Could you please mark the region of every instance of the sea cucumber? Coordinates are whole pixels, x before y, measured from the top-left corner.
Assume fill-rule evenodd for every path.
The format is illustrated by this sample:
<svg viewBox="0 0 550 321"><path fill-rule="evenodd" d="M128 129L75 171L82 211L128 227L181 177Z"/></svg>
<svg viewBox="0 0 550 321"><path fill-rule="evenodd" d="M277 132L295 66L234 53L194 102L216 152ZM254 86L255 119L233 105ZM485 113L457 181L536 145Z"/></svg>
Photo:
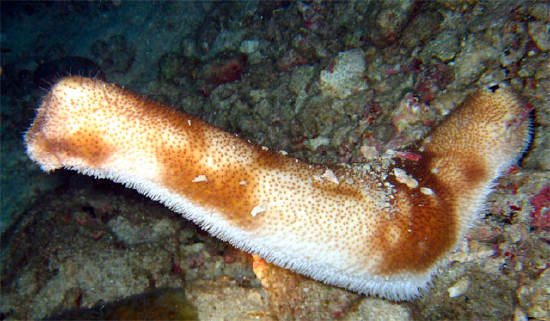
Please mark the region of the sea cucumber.
<svg viewBox="0 0 550 321"><path fill-rule="evenodd" d="M479 89L417 145L406 151L419 156L414 158L383 158L359 165L324 166L306 163L252 143L179 111L100 80L78 77L66 77L54 85L39 107L36 118L24 138L28 155L46 171L63 167L100 178L107 178L133 188L188 218L218 237L276 264L326 283L358 292L399 300L413 299L427 286L436 268L455 247L476 215L482 210L495 179L516 162L527 147L529 135L528 111L514 93L505 86Z"/></svg>

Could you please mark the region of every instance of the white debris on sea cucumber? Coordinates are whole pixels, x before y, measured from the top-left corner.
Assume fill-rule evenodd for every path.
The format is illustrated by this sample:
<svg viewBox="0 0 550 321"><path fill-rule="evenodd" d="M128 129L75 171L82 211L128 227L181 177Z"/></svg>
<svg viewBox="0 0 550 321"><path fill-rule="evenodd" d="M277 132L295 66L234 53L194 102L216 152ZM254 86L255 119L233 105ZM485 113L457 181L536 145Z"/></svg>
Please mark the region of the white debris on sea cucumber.
<svg viewBox="0 0 550 321"><path fill-rule="evenodd" d="M252 217L255 217L259 214L265 212L267 208L267 204L264 202L254 207L251 212Z"/></svg>
<svg viewBox="0 0 550 321"><path fill-rule="evenodd" d="M397 168L394 168L394 174L396 177L397 181L406 185L410 188L416 188L418 185L418 181L416 180L411 176L407 174L405 170Z"/></svg>
<svg viewBox="0 0 550 321"><path fill-rule="evenodd" d="M332 170L327 168L323 174L322 173L321 178L324 178L338 185L339 185L339 181L337 176L336 176Z"/></svg>
<svg viewBox="0 0 550 321"><path fill-rule="evenodd" d="M199 175L193 179L192 182L208 182L208 180L206 176L204 175Z"/></svg>
<svg viewBox="0 0 550 321"><path fill-rule="evenodd" d="M421 187L420 189L421 193L425 194L426 195L433 195L435 194L433 190L429 188L425 187Z"/></svg>

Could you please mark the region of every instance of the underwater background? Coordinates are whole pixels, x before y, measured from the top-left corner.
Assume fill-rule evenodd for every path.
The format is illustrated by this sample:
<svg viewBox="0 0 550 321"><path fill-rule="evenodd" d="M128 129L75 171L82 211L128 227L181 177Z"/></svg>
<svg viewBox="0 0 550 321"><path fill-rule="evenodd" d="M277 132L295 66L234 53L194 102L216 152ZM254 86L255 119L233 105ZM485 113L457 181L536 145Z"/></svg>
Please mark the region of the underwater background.
<svg viewBox="0 0 550 321"><path fill-rule="evenodd" d="M357 1L1 1L0 219L1 237L0 319L343 319L350 320L391 319L550 319L550 5L548 1L419 0ZM333 164L364 162L389 150L399 150L416 142L478 87L507 82L533 110L533 134L530 148L516 168L496 182L485 211L433 282L433 286L418 300L399 303L361 295L316 282L258 260L213 237L172 211L132 190L106 180L97 180L64 170L45 173L27 158L22 139L42 99L56 80L69 74L100 78L172 106L266 147L288 152L290 156L314 163Z"/></svg>

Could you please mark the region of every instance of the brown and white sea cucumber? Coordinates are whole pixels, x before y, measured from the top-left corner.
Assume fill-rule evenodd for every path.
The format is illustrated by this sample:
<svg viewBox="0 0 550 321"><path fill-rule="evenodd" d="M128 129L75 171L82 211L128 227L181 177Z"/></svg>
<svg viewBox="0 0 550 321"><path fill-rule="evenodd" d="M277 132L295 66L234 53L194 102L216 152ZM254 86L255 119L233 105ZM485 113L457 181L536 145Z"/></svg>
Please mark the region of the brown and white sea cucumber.
<svg viewBox="0 0 550 321"><path fill-rule="evenodd" d="M515 163L526 148L529 132L528 111L513 92L505 87L477 90L411 151L420 157L373 160L366 164L350 166L329 166L309 164L249 142L189 115L102 81L79 77L66 77L53 86L39 108L36 118L24 138L28 155L46 171L64 167L81 173L122 183L182 214L221 239L278 265L326 283L359 292L399 300L413 299L427 286L436 268L455 247L476 215L481 211L495 179Z"/></svg>

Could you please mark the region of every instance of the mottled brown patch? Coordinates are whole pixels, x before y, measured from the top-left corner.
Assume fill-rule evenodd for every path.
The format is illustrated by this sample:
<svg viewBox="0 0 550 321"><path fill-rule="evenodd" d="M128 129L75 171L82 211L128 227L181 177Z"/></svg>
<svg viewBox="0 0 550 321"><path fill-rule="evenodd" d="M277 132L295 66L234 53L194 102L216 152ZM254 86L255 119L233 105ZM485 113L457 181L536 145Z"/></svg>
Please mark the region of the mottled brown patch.
<svg viewBox="0 0 550 321"><path fill-rule="evenodd" d="M114 151L107 142L100 137L83 135L80 137L78 132L76 135L63 139L59 139L47 142L44 142L44 146L49 149L44 149L44 151L54 155L58 155L60 159L64 158L68 156L81 159L91 166L96 167L102 164L111 156Z"/></svg>
<svg viewBox="0 0 550 321"><path fill-rule="evenodd" d="M379 227L372 239L379 239L379 244L383 254L383 260L377 268L377 273L384 275L389 275L406 272L413 273L427 272L445 254L453 248L457 237L456 231L457 227L458 213L454 210L456 199L454 190L449 188L447 183L443 182L428 170L431 166L432 156L425 154L419 162L407 161L399 165L408 173L418 180L419 186L412 190L404 184L397 182L394 176L389 176L388 181L396 187L397 191L393 207L402 211L411 211L405 215L398 212L389 219L384 215L380 215ZM397 227L400 237L398 243L391 239L391 230ZM422 194L419 188L427 186L434 191L434 196Z"/></svg>
<svg viewBox="0 0 550 321"><path fill-rule="evenodd" d="M253 198L253 191L256 186L255 178L248 174L244 168L240 167L225 168L218 171L213 171L204 166L196 160L192 154L182 155L177 150L167 151L165 149L165 153L174 156L169 160L164 159L165 163L171 165L164 167L163 175L161 175L163 183L171 189L175 193L183 195L194 203L207 209L215 210L222 215L228 220L243 228L252 227L249 225L255 225L260 221L252 217L251 212L254 207L260 203ZM198 175L205 175L208 181L204 182L192 182ZM240 181L247 180L247 185L243 186Z"/></svg>
<svg viewBox="0 0 550 321"><path fill-rule="evenodd" d="M193 118L183 113L170 113L170 126L175 126L185 132L190 140L190 148L185 149L180 146L163 146L157 150L157 161L163 165L160 177L162 184L168 187L174 193L183 195L197 205L209 209L214 210L222 215L229 221L243 228L255 226L261 221L257 218L253 218L251 214L252 209L259 204L253 193L257 186L255 176L250 173L248 168L244 164L226 162L231 155L227 155L222 151L218 152L210 146L211 142L206 138L206 132L215 133L221 133L220 129ZM252 145L234 137L229 134L225 134L229 146L235 145L237 149L252 148ZM205 156L210 156L219 168L213 169L207 164L201 163ZM208 181L197 182L193 180L203 174ZM161 119L167 115L158 113L157 119ZM268 154L271 159L269 163L274 163L272 155ZM191 126L186 122L191 119ZM246 186L240 183L246 181Z"/></svg>
<svg viewBox="0 0 550 321"><path fill-rule="evenodd" d="M464 163L464 168L462 172L464 179L463 183L460 185L473 186L478 186L482 182L488 180L488 171L486 168L486 166L476 159L471 159Z"/></svg>
<svg viewBox="0 0 550 321"><path fill-rule="evenodd" d="M62 112L63 105L67 99L62 93L55 92L51 92L44 100L32 125L25 137L26 144L34 148L32 157L46 159L48 160L47 165L52 169L67 165L65 162L68 157L77 159L81 159L91 166L95 167L101 164L112 155L113 150L109 142L104 139L103 133L95 132L93 128L89 128L82 126L74 132L69 132L66 125L72 121ZM86 119L87 115L73 115L75 118L80 117ZM86 121L82 124L88 124ZM62 114L61 118L58 114Z"/></svg>
<svg viewBox="0 0 550 321"><path fill-rule="evenodd" d="M419 162L404 161L397 167L402 168L419 182L418 188L412 189L403 184L398 183L392 175L387 179L398 188L393 205L396 209L400 209L404 216L398 212L390 219L381 217L378 223L379 228L374 237L383 250L383 261L378 267L379 273L389 275L401 272L427 272L447 253L454 248L463 229L462 221L470 221L472 213L466 211L472 211L481 206L480 194L497 176L492 167L499 166L503 159L516 157L517 150L509 145L520 145L527 135L528 126L523 123L518 138L509 139L510 134L495 134L493 130L504 133L511 119L525 117L524 113L518 105L516 97L509 90L501 89L494 93L487 90L479 90L465 100L463 104L436 127L421 148L412 152L423 155ZM420 192L420 187L429 187L435 195L426 195ZM392 240L394 230L398 230L399 241Z"/></svg>

